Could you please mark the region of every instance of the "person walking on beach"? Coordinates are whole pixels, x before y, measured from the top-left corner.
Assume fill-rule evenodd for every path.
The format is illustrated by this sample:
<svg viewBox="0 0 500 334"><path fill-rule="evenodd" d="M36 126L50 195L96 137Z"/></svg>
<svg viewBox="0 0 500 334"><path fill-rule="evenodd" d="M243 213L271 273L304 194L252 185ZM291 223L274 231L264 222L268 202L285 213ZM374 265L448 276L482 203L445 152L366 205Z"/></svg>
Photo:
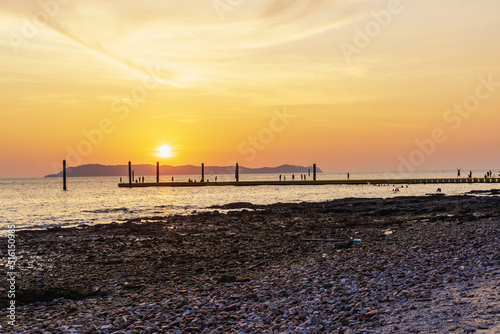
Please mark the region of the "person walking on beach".
<svg viewBox="0 0 500 334"><path fill-rule="evenodd" d="M460 178L461 169L457 168L457 178Z"/></svg>
<svg viewBox="0 0 500 334"><path fill-rule="evenodd" d="M279 175L279 179L281 182L282 178L282 175Z"/></svg>
<svg viewBox="0 0 500 334"><path fill-rule="evenodd" d="M472 178L472 170L471 172L470 170L469 175L469 176L467 177Z"/></svg>
<svg viewBox="0 0 500 334"><path fill-rule="evenodd" d="M348 171L347 176L347 180L351 179L350 178L350 174Z"/></svg>
<svg viewBox="0 0 500 334"><path fill-rule="evenodd" d="M294 174L292 174L292 180L296 179L295 178Z"/></svg>

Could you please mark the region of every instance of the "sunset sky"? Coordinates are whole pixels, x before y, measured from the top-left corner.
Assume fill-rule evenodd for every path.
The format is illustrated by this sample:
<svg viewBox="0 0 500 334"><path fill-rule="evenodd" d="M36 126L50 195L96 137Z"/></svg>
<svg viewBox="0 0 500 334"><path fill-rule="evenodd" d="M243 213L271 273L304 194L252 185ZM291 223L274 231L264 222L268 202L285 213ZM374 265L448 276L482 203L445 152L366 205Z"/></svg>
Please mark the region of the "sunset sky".
<svg viewBox="0 0 500 334"><path fill-rule="evenodd" d="M0 75L1 86L0 177L38 177L58 171L58 164L65 158L71 166L89 163L114 164L139 163L227 165L235 162L248 167L276 166L287 163L307 166L316 163L325 171L336 172L455 169L500 169L500 2L496 0L391 0L144 0L84 0L0 0ZM163 145L171 146L172 152L160 158L158 149Z"/></svg>

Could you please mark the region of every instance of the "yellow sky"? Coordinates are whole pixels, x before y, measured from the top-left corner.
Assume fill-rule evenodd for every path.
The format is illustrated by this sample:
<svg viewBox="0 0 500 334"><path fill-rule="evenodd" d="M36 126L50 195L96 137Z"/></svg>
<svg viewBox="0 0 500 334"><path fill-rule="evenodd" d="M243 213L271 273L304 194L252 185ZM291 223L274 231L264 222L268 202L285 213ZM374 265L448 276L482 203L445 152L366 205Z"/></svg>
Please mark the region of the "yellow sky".
<svg viewBox="0 0 500 334"><path fill-rule="evenodd" d="M115 164L142 163L222 165L235 162L251 167L317 163L325 171L347 171L500 168L498 149L500 138L500 2L493 0L391 1L365 0L163 0L129 1L65 0L19 1L0 0L0 80L1 116L0 177L37 177L54 172L60 160L67 159L70 165L89 163ZM158 159L156 148L165 144L172 146L174 157Z"/></svg>

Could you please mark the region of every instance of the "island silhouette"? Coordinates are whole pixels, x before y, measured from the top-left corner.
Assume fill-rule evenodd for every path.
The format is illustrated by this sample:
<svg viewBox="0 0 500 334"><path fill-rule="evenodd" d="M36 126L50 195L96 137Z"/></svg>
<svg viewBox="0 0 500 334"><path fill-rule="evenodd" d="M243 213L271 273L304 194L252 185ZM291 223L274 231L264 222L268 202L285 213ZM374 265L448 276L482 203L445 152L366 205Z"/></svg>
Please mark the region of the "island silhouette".
<svg viewBox="0 0 500 334"><path fill-rule="evenodd" d="M79 166L67 168L67 175L73 177L122 176L128 175L128 165L123 165L84 164ZM239 168L240 174L255 174L286 173L307 174L309 170L313 170L313 166L308 167L284 164L276 167L270 167L252 168L240 166ZM160 175L196 175L200 173L201 166L187 165L177 166L164 165L160 167ZM147 176L152 175L156 175L156 165L144 164L133 165L133 169L136 175L142 175ZM205 174L233 174L236 166L205 166ZM45 177L63 177L63 171L58 173L46 175ZM317 173L323 173L321 169L317 168Z"/></svg>

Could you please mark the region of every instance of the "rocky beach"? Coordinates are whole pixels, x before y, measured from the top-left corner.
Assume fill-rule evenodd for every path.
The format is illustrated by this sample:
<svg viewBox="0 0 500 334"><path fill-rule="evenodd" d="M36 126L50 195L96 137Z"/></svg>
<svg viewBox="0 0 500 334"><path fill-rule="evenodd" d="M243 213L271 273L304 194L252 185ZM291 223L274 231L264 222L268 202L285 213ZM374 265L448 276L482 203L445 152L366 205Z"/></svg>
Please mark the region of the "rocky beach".
<svg viewBox="0 0 500 334"><path fill-rule="evenodd" d="M9 300L4 292L1 296L1 331L8 333L500 333L500 196L431 196L382 199L343 199L320 203L280 204L260 206L249 203L234 203L185 216L149 217L117 223L16 232L16 324L12 327L5 322ZM7 238L1 238L0 245L4 260L7 248Z"/></svg>

